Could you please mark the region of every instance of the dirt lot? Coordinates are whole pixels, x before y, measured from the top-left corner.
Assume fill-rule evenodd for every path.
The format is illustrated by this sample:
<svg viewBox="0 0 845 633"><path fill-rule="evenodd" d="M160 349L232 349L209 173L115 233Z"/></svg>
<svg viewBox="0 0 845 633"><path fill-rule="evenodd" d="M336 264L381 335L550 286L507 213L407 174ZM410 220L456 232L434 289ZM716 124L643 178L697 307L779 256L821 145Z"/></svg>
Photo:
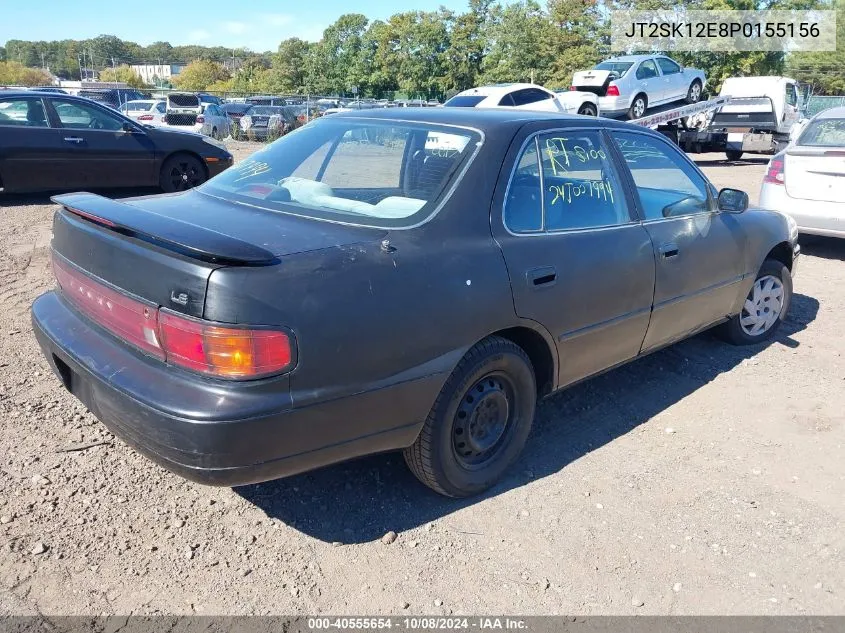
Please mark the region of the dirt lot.
<svg viewBox="0 0 845 633"><path fill-rule="evenodd" d="M804 240L791 314L774 343L740 350L704 334L542 402L526 453L506 481L482 498L466 501L444 500L417 484L397 455L377 456L286 480L233 490L201 487L168 474L114 439L51 375L30 331L28 305L52 284L46 258L53 207L41 196L0 200L0 540L0 614L201 613L401 613L826 614L845 613L845 317L845 244L830 240ZM766 160L724 164L719 156L702 156L699 162L717 185L746 188L755 201ZM388 530L399 534L391 545L380 540ZM234 149L241 159L252 149L241 143Z"/></svg>

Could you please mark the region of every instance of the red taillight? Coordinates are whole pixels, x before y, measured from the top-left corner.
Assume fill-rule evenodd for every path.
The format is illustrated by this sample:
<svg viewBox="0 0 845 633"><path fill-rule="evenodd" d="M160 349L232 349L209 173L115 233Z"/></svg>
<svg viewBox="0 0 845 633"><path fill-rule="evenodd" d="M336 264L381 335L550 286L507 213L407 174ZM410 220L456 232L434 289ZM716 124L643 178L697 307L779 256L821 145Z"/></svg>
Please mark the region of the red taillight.
<svg viewBox="0 0 845 633"><path fill-rule="evenodd" d="M303 123L305 123L307 118L306 115L302 114L303 115L298 115L297 118L298 122Z"/></svg>
<svg viewBox="0 0 845 633"><path fill-rule="evenodd" d="M80 310L88 315L96 322L134 346L161 359L166 357L158 341L157 306L145 304L110 289L73 269L54 257L53 262L53 270L64 296Z"/></svg>
<svg viewBox="0 0 845 633"><path fill-rule="evenodd" d="M230 378L252 378L277 373L289 366L292 358L290 339L285 333L273 330L240 329L209 324L200 320L189 319L166 311L159 311L159 323L162 342L167 354L167 361L199 372Z"/></svg>
<svg viewBox="0 0 845 633"><path fill-rule="evenodd" d="M570 91L577 91L577 87L575 85L571 85L569 88Z"/></svg>
<svg viewBox="0 0 845 633"><path fill-rule="evenodd" d="M767 171L764 177L764 183L768 183L780 185L783 185L785 181L784 164L783 158L772 158L767 167Z"/></svg>
<svg viewBox="0 0 845 633"><path fill-rule="evenodd" d="M146 115L141 115L137 117L138 122L139 121L151 121L154 119L153 115L145 114Z"/></svg>
<svg viewBox="0 0 845 633"><path fill-rule="evenodd" d="M53 255L53 269L63 295L81 311L97 323L128 343L161 360L198 372L223 378L238 379L257 378L279 373L291 367L293 358L292 340L285 332L272 329L254 329L224 325L180 315L122 294L76 270Z"/></svg>
<svg viewBox="0 0 845 633"><path fill-rule="evenodd" d="M606 96L620 96L620 94L619 90L617 86L613 84L612 84L610 85L609 85L606 92Z"/></svg>
<svg viewBox="0 0 845 633"><path fill-rule="evenodd" d="M205 119L203 115L198 115L196 118L196 122L199 123L204 123L205 121Z"/></svg>

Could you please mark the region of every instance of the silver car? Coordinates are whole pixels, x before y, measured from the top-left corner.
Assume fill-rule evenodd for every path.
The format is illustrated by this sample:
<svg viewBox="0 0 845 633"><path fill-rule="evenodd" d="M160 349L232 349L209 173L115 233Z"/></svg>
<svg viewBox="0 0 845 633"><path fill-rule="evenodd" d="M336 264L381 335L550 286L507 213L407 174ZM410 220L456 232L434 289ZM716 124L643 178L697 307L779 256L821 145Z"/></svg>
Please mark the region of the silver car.
<svg viewBox="0 0 845 633"><path fill-rule="evenodd" d="M575 72L571 89L596 94L601 115L614 116L625 114L630 119L641 118L650 107L681 101L694 104L700 100L706 79L703 71L691 68L685 68L673 60L663 55L632 55L612 58L600 63L591 70Z"/></svg>
<svg viewBox="0 0 845 633"><path fill-rule="evenodd" d="M788 146L786 150L772 157L767 167L760 193L760 207L784 212L795 220L801 233L845 238L845 107L837 107L819 113L808 122L795 141Z"/></svg>

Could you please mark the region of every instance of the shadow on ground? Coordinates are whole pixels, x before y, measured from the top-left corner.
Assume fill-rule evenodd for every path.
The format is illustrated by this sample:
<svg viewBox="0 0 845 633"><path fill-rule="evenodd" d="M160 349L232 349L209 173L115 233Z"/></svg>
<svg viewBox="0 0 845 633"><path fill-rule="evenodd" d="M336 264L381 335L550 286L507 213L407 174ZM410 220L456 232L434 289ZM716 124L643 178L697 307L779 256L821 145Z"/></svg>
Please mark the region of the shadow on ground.
<svg viewBox="0 0 845 633"><path fill-rule="evenodd" d="M845 261L845 239L828 237L805 235L801 235L799 241L803 254L827 259ZM798 264L798 274L800 277L800 268L801 262L799 257Z"/></svg>
<svg viewBox="0 0 845 633"><path fill-rule="evenodd" d="M736 347L722 342L710 333L705 333L552 396L539 404L534 429L522 457L506 479L482 496L463 500L448 499L436 494L417 482L407 469L400 454L394 453L369 457L281 480L237 488L236 492L272 517L277 518L308 535L326 542L358 543L379 539L387 530L404 531L441 518L457 510L559 471L578 458L625 434L770 345L785 345L793 349L800 344L792 337L815 319L820 305L816 299L796 293L788 316L774 340L757 346Z"/></svg>

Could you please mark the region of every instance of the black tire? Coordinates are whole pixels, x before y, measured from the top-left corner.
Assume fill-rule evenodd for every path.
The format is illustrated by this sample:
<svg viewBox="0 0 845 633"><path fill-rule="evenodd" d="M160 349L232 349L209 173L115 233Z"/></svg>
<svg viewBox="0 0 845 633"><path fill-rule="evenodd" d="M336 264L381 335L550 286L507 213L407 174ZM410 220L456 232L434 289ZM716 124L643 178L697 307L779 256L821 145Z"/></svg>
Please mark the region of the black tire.
<svg viewBox="0 0 845 633"><path fill-rule="evenodd" d="M585 103L581 105L578 111L579 116L580 115L596 117L598 115L597 108L594 104L590 103Z"/></svg>
<svg viewBox="0 0 845 633"><path fill-rule="evenodd" d="M739 150L726 150L726 156L728 160L733 161L739 161L744 153Z"/></svg>
<svg viewBox="0 0 845 633"><path fill-rule="evenodd" d="M629 120L633 120L644 116L648 106L648 101L646 95L641 93L636 96L632 102L627 115Z"/></svg>
<svg viewBox="0 0 845 633"><path fill-rule="evenodd" d="M689 87L688 92L686 98L686 103L691 104L695 104L701 100L702 88L702 83L698 80L694 80Z"/></svg>
<svg viewBox="0 0 845 633"><path fill-rule="evenodd" d="M214 138L212 139L219 140L218 129L215 127L212 128L211 137Z"/></svg>
<svg viewBox="0 0 845 633"><path fill-rule="evenodd" d="M184 191L202 184L207 178L205 167L199 159L189 154L176 154L166 159L162 166L160 174L160 186L163 191L168 192Z"/></svg>
<svg viewBox="0 0 845 633"><path fill-rule="evenodd" d="M420 481L440 494L452 497L464 497L478 494L496 483L521 453L531 429L537 397L534 369L525 351L510 340L495 336L483 340L470 349L458 364L440 392L417 440L403 452L409 468Z"/></svg>
<svg viewBox="0 0 845 633"><path fill-rule="evenodd" d="M761 267L746 301L752 305L744 305L739 313L718 328L718 332L724 339L736 345L748 345L760 343L771 339L775 334L785 318L790 306L793 288L790 270L782 262L772 259L766 259ZM773 277L780 281L782 289L782 303L776 319L765 329L756 334L750 334L742 325L747 315L753 319L754 315L750 314L750 307L755 306L755 315L764 316L769 310L769 306L773 305L770 300L764 300L755 304L754 299L755 288L759 281L769 277Z"/></svg>

